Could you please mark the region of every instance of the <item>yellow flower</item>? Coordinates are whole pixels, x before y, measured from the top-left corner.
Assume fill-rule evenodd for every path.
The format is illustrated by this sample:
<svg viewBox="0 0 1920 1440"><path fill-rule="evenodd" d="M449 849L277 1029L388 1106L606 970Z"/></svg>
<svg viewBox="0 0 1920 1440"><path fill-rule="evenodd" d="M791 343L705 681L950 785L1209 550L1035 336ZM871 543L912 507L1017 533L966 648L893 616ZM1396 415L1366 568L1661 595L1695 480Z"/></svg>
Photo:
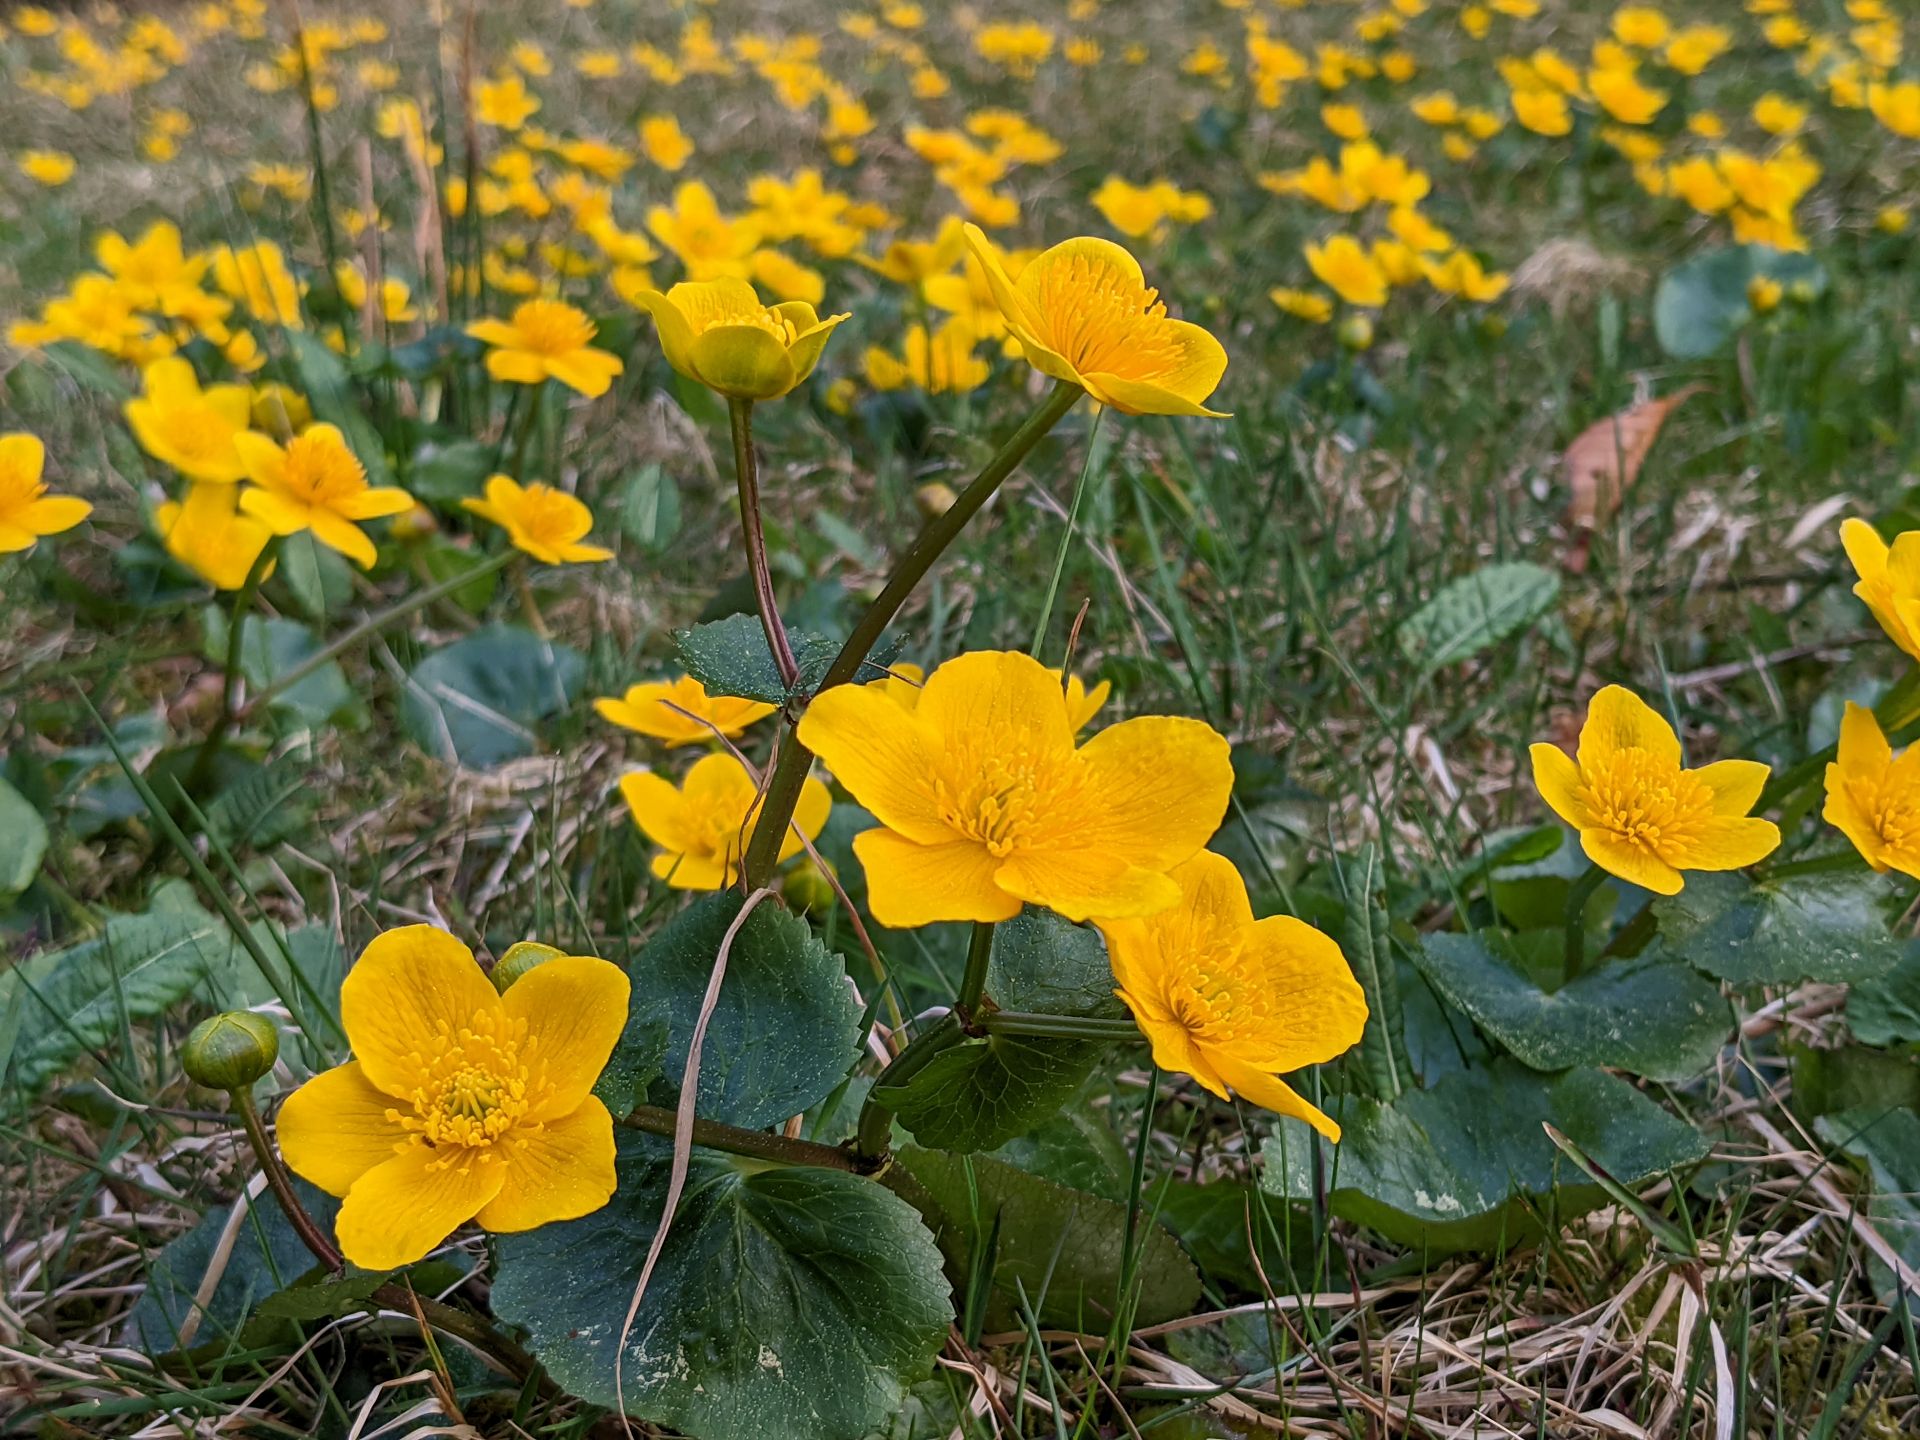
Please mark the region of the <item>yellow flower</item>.
<svg viewBox="0 0 1920 1440"><path fill-rule="evenodd" d="M1324 324L1332 317L1334 303L1325 294L1285 287L1277 287L1268 291L1269 299L1283 312L1316 324Z"/></svg>
<svg viewBox="0 0 1920 1440"><path fill-rule="evenodd" d="M192 480L230 483L243 479L246 470L235 441L250 426L251 396L247 386L227 384L201 388L190 362L171 356L148 365L143 373L143 394L125 402L125 415L138 441L147 453Z"/></svg>
<svg viewBox="0 0 1920 1440"><path fill-rule="evenodd" d="M21 153L18 164L22 173L42 186L53 188L63 185L71 178L75 170L75 158L66 152L50 150L29 150Z"/></svg>
<svg viewBox="0 0 1920 1440"><path fill-rule="evenodd" d="M1508 289L1509 277L1504 272L1486 273L1476 258L1463 251L1456 251L1443 260L1437 261L1422 259L1422 270L1429 283L1437 290L1476 302L1489 302L1498 298Z"/></svg>
<svg viewBox="0 0 1920 1440"><path fill-rule="evenodd" d="M1369 132L1364 112L1358 105L1330 103L1321 107L1320 114L1322 122L1328 130L1342 140L1356 141L1365 139Z"/></svg>
<svg viewBox="0 0 1920 1440"><path fill-rule="evenodd" d="M733 754L721 752L704 756L690 768L680 789L650 770L624 776L619 788L638 828L661 849L651 862L652 874L677 889L716 890L735 884L745 844L760 813L760 798L753 776ZM824 827L831 808L830 794L821 780L810 776L806 781L779 854L781 862L802 850L802 836L811 843Z"/></svg>
<svg viewBox="0 0 1920 1440"><path fill-rule="evenodd" d="M1343 234L1332 237L1323 245L1309 243L1303 250L1309 266L1316 277L1349 304L1367 307L1375 307L1385 304L1388 294L1387 280L1368 253L1353 237Z"/></svg>
<svg viewBox="0 0 1920 1440"><path fill-rule="evenodd" d="M92 505L75 497L48 495L42 479L45 453L42 441L29 433L0 434L0 554L31 549L39 538L63 532L79 524L92 512Z"/></svg>
<svg viewBox="0 0 1920 1440"><path fill-rule="evenodd" d="M967 225L964 236L986 274L995 301L1029 363L1046 375L1080 385L1096 399L1128 414L1220 415L1202 403L1217 387L1227 365L1226 351L1210 333L1195 324L1169 318L1156 290L1147 287L1137 260L1121 246L1089 236L1067 240L1042 252L1011 279L996 249L977 226Z"/></svg>
<svg viewBox="0 0 1920 1440"><path fill-rule="evenodd" d="M1595 101L1615 119L1625 124L1642 125L1649 123L1667 103L1668 93L1644 86L1630 68L1595 68L1588 76L1588 85Z"/></svg>
<svg viewBox="0 0 1920 1440"><path fill-rule="evenodd" d="M1511 96L1515 119L1526 129L1545 136L1554 137L1566 135L1572 130L1572 118L1565 95L1555 90L1518 90Z"/></svg>
<svg viewBox="0 0 1920 1440"><path fill-rule="evenodd" d="M981 651L948 661L929 676L912 709L868 686L837 686L818 695L801 721L798 737L881 822L853 842L866 871L874 917L890 927L912 927L945 920L998 921L1015 915L1025 900L1075 918L1150 914L1174 903L1179 892L1166 873L1203 846L1221 821L1233 781L1226 741L1200 721L1144 716L1111 726L1077 748L1067 696L1055 674L1025 654Z"/></svg>
<svg viewBox="0 0 1920 1440"><path fill-rule="evenodd" d="M1305 1121L1335 1142L1341 1127L1276 1076L1335 1058L1360 1040L1367 1015L1366 999L1336 942L1293 916L1255 920L1242 879L1230 861L1204 849L1169 874L1180 895L1173 907L1150 917L1095 921L1106 942L1118 993L1151 1043L1154 1062L1164 1070L1190 1075L1223 1100L1233 1091L1255 1105Z"/></svg>
<svg viewBox="0 0 1920 1440"><path fill-rule="evenodd" d="M1920 879L1920 748L1911 747L1896 756L1872 711L1849 701L1842 721L1836 760L1826 767L1824 818L1842 831L1876 873L1894 869Z"/></svg>
<svg viewBox="0 0 1920 1440"><path fill-rule="evenodd" d="M467 334L491 347L487 356L488 374L498 381L534 385L550 378L592 399L604 395L624 367L620 358L591 346L597 328L591 319L572 305L549 299L529 299L516 307L510 321L488 318L468 325Z"/></svg>
<svg viewBox="0 0 1920 1440"><path fill-rule="evenodd" d="M721 278L745 278L749 271L752 255L763 239L756 221L729 218L720 211L711 190L699 181L688 181L675 190L673 207L655 206L648 211L647 226L657 240L684 264L689 279L697 281Z"/></svg>
<svg viewBox="0 0 1920 1440"><path fill-rule="evenodd" d="M1154 186L1136 186L1117 175L1109 174L1091 197L1091 203L1115 230L1132 239L1142 239L1165 234L1167 216Z"/></svg>
<svg viewBox="0 0 1920 1440"><path fill-rule="evenodd" d="M1791 101L1777 93L1769 92L1756 101L1751 112L1755 124L1768 133L1777 136L1788 136L1797 132L1804 126L1808 113L1808 107Z"/></svg>
<svg viewBox="0 0 1920 1440"><path fill-rule="evenodd" d="M1732 44L1732 34L1723 27L1712 25L1693 25L1675 33L1665 49L1664 58L1669 67L1684 75L1694 76L1699 74Z"/></svg>
<svg viewBox="0 0 1920 1440"><path fill-rule="evenodd" d="M1897 84L1874 82L1867 87L1868 106L1878 121L1891 132L1903 138L1920 139L1920 81L1905 81Z"/></svg>
<svg viewBox="0 0 1920 1440"><path fill-rule="evenodd" d="M1612 18L1612 33L1621 44L1641 49L1654 49L1667 42L1670 32L1669 23L1661 12L1650 7L1630 6L1617 10Z"/></svg>
<svg viewBox="0 0 1920 1440"><path fill-rule="evenodd" d="M1103 680L1089 690L1080 676L1066 675L1059 669L1049 669L1048 673L1063 689L1071 731L1077 735L1103 707L1111 692L1111 682ZM916 710L926 678L924 668L914 663L897 661L890 665L886 677L865 683L870 687L888 695L908 710Z"/></svg>
<svg viewBox="0 0 1920 1440"><path fill-rule="evenodd" d="M1768 778L1767 765L1734 758L1693 770L1682 768L1679 737L1660 715L1624 687L1607 686L1593 697L1580 737L1577 760L1553 744L1535 743L1531 748L1535 784L1551 809L1578 831L1587 857L1612 875L1663 895L1679 893L1684 883L1683 871L1725 871L1757 863L1779 845L1779 832L1774 823L1747 815Z"/></svg>
<svg viewBox="0 0 1920 1440"><path fill-rule="evenodd" d="M607 721L640 734L659 739L670 748L713 740L715 733L730 738L739 736L746 728L775 711L774 705L737 697L709 695L701 681L684 674L671 681L655 681L632 685L621 698L605 697L594 700L594 709Z"/></svg>
<svg viewBox="0 0 1920 1440"><path fill-rule="evenodd" d="M540 482L523 487L506 475L494 475L487 481L484 499L466 498L461 503L465 509L506 529L513 546L545 564L594 563L612 558L613 552L603 547L580 543L591 529L593 518L587 506L575 497Z"/></svg>
<svg viewBox="0 0 1920 1440"><path fill-rule="evenodd" d="M512 131L517 130L541 108L541 100L527 92L524 82L518 74L510 73L497 80L482 83L476 87L474 117L479 123Z"/></svg>
<svg viewBox="0 0 1920 1440"><path fill-rule="evenodd" d="M641 290L629 297L654 318L666 358L677 371L725 395L758 401L783 396L811 375L833 330L849 316L844 313L821 319L809 303L789 300L770 307L763 305L749 283L731 278L679 283L666 292Z"/></svg>
<svg viewBox="0 0 1920 1440"><path fill-rule="evenodd" d="M594 957L562 956L540 963L498 994L465 945L439 928L416 925L385 932L369 945L340 988L341 1018L356 1058L316 1076L289 1096L277 1116L278 1141L289 1167L320 1188L343 1199L335 1229L345 1258L368 1270L385 1270L417 1261L470 1219L492 1232L522 1231L592 1213L609 1200L616 1184L612 1116L592 1091L626 1022L630 985L619 967Z"/></svg>
<svg viewBox="0 0 1920 1440"><path fill-rule="evenodd" d="M1840 533L1843 546L1860 579L1853 590L1889 637L1908 655L1920 661L1920 531L1902 532L1890 548L1871 524L1856 517L1843 522Z"/></svg>
<svg viewBox="0 0 1920 1440"><path fill-rule="evenodd" d="M1776 309L1784 295L1784 287L1780 281L1765 275L1755 275L1749 281L1746 288L1746 298L1749 306L1755 314L1767 314Z"/></svg>
<svg viewBox="0 0 1920 1440"><path fill-rule="evenodd" d="M236 250L224 245L213 252L213 272L216 284L225 294L242 302L257 321L300 329L299 301L303 288L287 267L280 247L269 240Z"/></svg>
<svg viewBox="0 0 1920 1440"><path fill-rule="evenodd" d="M904 338L902 356L898 358L877 347L869 347L864 359L868 382L877 390L895 390L911 384L931 394L972 391L985 383L990 374L990 363L975 354L977 336L963 318L953 317L930 334L924 325L910 326Z"/></svg>
<svg viewBox="0 0 1920 1440"><path fill-rule="evenodd" d="M283 447L264 435L248 431L235 439L248 476L256 487L240 495L240 509L280 537L310 531L319 542L369 568L375 562L376 548L356 522L399 514L412 507L412 497L398 487L369 487L365 469L336 426L316 423Z"/></svg>
<svg viewBox="0 0 1920 1440"><path fill-rule="evenodd" d="M190 485L183 501L166 501L155 508L154 525L169 555L218 590L233 591L240 589L273 534L266 525L239 510L239 487L229 483L197 482ZM273 573L270 565L261 578Z"/></svg>
<svg viewBox="0 0 1920 1440"><path fill-rule="evenodd" d="M678 172L694 152L694 145L681 129L676 118L665 114L645 116L639 123L638 134L642 148L652 163L669 172Z"/></svg>

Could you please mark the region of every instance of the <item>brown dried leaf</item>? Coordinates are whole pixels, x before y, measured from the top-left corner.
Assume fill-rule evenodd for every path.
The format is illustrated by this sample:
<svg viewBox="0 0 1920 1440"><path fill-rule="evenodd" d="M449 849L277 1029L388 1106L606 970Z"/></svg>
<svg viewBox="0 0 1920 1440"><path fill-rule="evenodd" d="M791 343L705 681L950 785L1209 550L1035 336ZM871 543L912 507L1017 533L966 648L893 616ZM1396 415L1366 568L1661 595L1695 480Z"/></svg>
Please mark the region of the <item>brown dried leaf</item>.
<svg viewBox="0 0 1920 1440"><path fill-rule="evenodd" d="M1562 462L1569 493L1568 523L1576 532L1590 532L1618 509L1627 490L1633 485L1665 421L1675 408L1706 386L1694 383L1662 398L1648 400L1588 427L1567 447ZM1581 568L1588 537L1583 533L1575 537L1574 569Z"/></svg>

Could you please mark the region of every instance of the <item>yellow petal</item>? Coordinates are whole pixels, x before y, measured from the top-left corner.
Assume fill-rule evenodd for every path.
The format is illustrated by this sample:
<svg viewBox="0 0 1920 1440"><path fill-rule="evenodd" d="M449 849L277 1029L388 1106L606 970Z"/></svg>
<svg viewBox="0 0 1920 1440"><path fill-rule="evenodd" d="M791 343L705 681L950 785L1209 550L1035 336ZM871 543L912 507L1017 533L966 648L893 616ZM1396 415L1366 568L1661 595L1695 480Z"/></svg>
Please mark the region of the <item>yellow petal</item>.
<svg viewBox="0 0 1920 1440"><path fill-rule="evenodd" d="M1031 341L1036 342L1037 317L1006 272L998 250L977 225L969 223L963 226L965 242L982 269L995 303L1015 335L1024 343Z"/></svg>
<svg viewBox="0 0 1920 1440"><path fill-rule="evenodd" d="M769 332L752 325L719 324L697 335L692 346L694 373L705 384L725 395L754 399L770 399L786 394L795 384L794 368L785 346Z"/></svg>
<svg viewBox="0 0 1920 1440"><path fill-rule="evenodd" d="M42 477L44 465L44 444L38 437L27 433L0 435L0 477L17 477L23 488L38 483Z"/></svg>
<svg viewBox="0 0 1920 1440"><path fill-rule="evenodd" d="M1763 763L1741 759L1727 759L1698 769L1692 772L1713 793L1715 814L1728 817L1745 817L1758 800L1770 774L1770 767Z"/></svg>
<svg viewBox="0 0 1920 1440"><path fill-rule="evenodd" d="M1159 333L1173 341L1178 355L1150 373L1128 378L1091 371L1087 377L1089 388L1110 391L1114 396L1114 403L1132 413L1220 415L1202 404L1218 386L1229 361L1226 352L1217 339L1204 328L1185 321L1165 320ZM1167 402L1135 403L1127 397L1137 390L1137 400L1145 401L1150 393L1170 397L1175 408L1166 408Z"/></svg>
<svg viewBox="0 0 1920 1440"><path fill-rule="evenodd" d="M1121 990L1120 997L1134 1012L1139 1027L1149 1040L1152 1057L1157 1067L1170 1073L1191 1076L1206 1089L1224 1100L1229 1098L1227 1086L1209 1057L1196 1042L1192 1032L1176 1019L1168 1018L1150 1019L1129 991Z"/></svg>
<svg viewBox="0 0 1920 1440"><path fill-rule="evenodd" d="M1558 746L1550 743L1536 742L1530 746L1534 783L1542 798L1558 816L1576 829L1585 828L1590 822L1588 807L1580 797L1581 777L1578 764Z"/></svg>
<svg viewBox="0 0 1920 1440"><path fill-rule="evenodd" d="M257 488L247 488L240 494L238 507L241 512L261 522L273 535L286 536L296 534L308 528L308 507L304 504L296 502L275 491Z"/></svg>
<svg viewBox="0 0 1920 1440"><path fill-rule="evenodd" d="M927 679L914 712L937 759L944 750L960 752L976 763L983 752L989 755L1002 739L1018 738L1024 759L1031 764L1066 763L1074 745L1062 685L1046 667L1022 652L973 651L942 664Z"/></svg>
<svg viewBox="0 0 1920 1440"><path fill-rule="evenodd" d="M655 843L670 851L679 852L691 848L695 840L685 799L674 785L663 777L650 771L639 771L624 776L619 783L619 789L638 828Z"/></svg>
<svg viewBox="0 0 1920 1440"><path fill-rule="evenodd" d="M1836 757L1839 769L1846 774L1879 779L1893 760L1892 749L1872 710L1849 701L1846 705L1840 730Z"/></svg>
<svg viewBox="0 0 1920 1440"><path fill-rule="evenodd" d="M1245 933L1246 957L1260 967L1263 992L1268 998L1272 1014L1254 1044L1234 1052L1265 1069L1287 1072L1331 1060L1360 1042L1368 1012L1366 998L1337 943L1319 930L1294 917L1276 916L1255 922Z"/></svg>
<svg viewBox="0 0 1920 1440"><path fill-rule="evenodd" d="M339 513L346 518L357 521L381 518L404 513L413 507L414 499L406 490L396 487L371 487L356 494L344 498L337 506Z"/></svg>
<svg viewBox="0 0 1920 1440"><path fill-rule="evenodd" d="M28 504L15 515L15 522L35 535L48 536L63 532L81 523L92 513L93 507L89 502L71 496L46 496Z"/></svg>
<svg viewBox="0 0 1920 1440"><path fill-rule="evenodd" d="M508 988L501 1000L508 1017L526 1021L527 1030L521 1053L528 1070L529 1095L534 1098L527 1118L538 1121L569 1114L584 1102L604 1069L627 1019L630 988L628 977L617 965L592 957L570 956L551 959L528 972Z"/></svg>
<svg viewBox="0 0 1920 1440"><path fill-rule="evenodd" d="M250 431L243 431L233 437L233 445L238 453L247 477L256 484L278 490L285 478L285 451L268 436Z"/></svg>
<svg viewBox="0 0 1920 1440"><path fill-rule="evenodd" d="M1234 780L1229 743L1204 722L1180 717L1142 717L1121 722L1098 733L1077 752L1088 776L1088 794L1097 808L1072 827L1078 844L1108 852L1138 866L1163 872L1193 856L1213 836L1226 812Z"/></svg>
<svg viewBox="0 0 1920 1440"><path fill-rule="evenodd" d="M468 1025L477 1014L500 1012L500 998L475 961L469 949L448 932L421 923L386 931L368 945L340 988L341 1019L356 1056L369 1079L378 1089L399 1097L409 1096L421 1078L413 1058L443 1026L453 1031Z"/></svg>
<svg viewBox="0 0 1920 1440"><path fill-rule="evenodd" d="M308 527L319 541L339 553L353 560L363 568L371 568L377 558L377 550L370 538L354 524L333 511L316 508L308 513Z"/></svg>
<svg viewBox="0 0 1920 1440"><path fill-rule="evenodd" d="M1863 519L1852 517L1841 525L1840 536L1844 550L1861 580L1869 580L1879 575L1886 567L1890 549L1875 527Z"/></svg>
<svg viewBox="0 0 1920 1440"><path fill-rule="evenodd" d="M1671 895L1679 893L1684 883L1682 875L1671 865L1636 845L1613 834L1596 830L1584 830L1581 834L1582 847L1588 858L1610 874L1658 894Z"/></svg>
<svg viewBox="0 0 1920 1440"><path fill-rule="evenodd" d="M1662 858L1681 870L1723 871L1738 869L1757 863L1779 847L1780 831L1773 822L1756 818L1717 818L1676 846L1662 845Z"/></svg>
<svg viewBox="0 0 1920 1440"><path fill-rule="evenodd" d="M553 379L589 398L598 398L607 392L614 377L624 372L623 361L609 353L589 347L566 355L551 357L547 362L547 370Z"/></svg>
<svg viewBox="0 0 1920 1440"><path fill-rule="evenodd" d="M688 317L674 298L689 287L683 284L666 293L648 289L636 292L631 298L633 303L647 311L655 322L663 351L670 365L678 372L691 378L698 379L692 355L694 332Z"/></svg>
<svg viewBox="0 0 1920 1440"><path fill-rule="evenodd" d="M854 837L853 848L865 871L871 912L878 922L891 928L910 928L942 921L1002 921L1019 914L1020 901L997 886L993 876L1001 863L978 843L959 839L926 846L885 829L871 829Z"/></svg>
<svg viewBox="0 0 1920 1440"><path fill-rule="evenodd" d="M1135 866L1108 850L1052 848L1015 851L994 875L995 883L1018 898L1053 910L1076 922L1094 918L1152 915L1173 905L1181 898L1178 886L1162 872Z"/></svg>
<svg viewBox="0 0 1920 1440"><path fill-rule="evenodd" d="M290 1169L334 1196L344 1196L364 1173L394 1157L411 1140L408 1132L388 1113L396 1108L395 1099L373 1086L358 1062L350 1061L316 1075L288 1096L277 1115L276 1134L280 1151Z"/></svg>
<svg viewBox="0 0 1920 1440"><path fill-rule="evenodd" d="M470 337L492 347L518 347L524 341L521 333L516 327L503 319L489 318L470 323L466 328L466 334Z"/></svg>
<svg viewBox="0 0 1920 1440"><path fill-rule="evenodd" d="M904 708L880 690L860 685L841 685L822 691L809 705L798 726L797 739L820 759L847 790L887 827L925 845L954 839L954 831L942 820L933 774L934 752L917 719L917 711Z"/></svg>
<svg viewBox="0 0 1920 1440"><path fill-rule="evenodd" d="M838 325L850 318L850 314L841 313L801 330L789 351L789 360L793 370L795 386L802 383L813 373L831 335Z"/></svg>
<svg viewBox="0 0 1920 1440"><path fill-rule="evenodd" d="M674 889L708 892L720 889L733 883L736 875L735 867L710 857L685 853L669 852L655 856L650 865L651 873L657 878L665 881Z"/></svg>
<svg viewBox="0 0 1920 1440"><path fill-rule="evenodd" d="M1234 1091L1244 1099L1265 1109L1305 1121L1329 1140L1338 1143L1342 1129L1335 1121L1300 1096L1277 1077L1228 1056L1214 1055L1221 1076Z"/></svg>
<svg viewBox="0 0 1920 1440"><path fill-rule="evenodd" d="M538 384L547 378L548 371L547 362L543 356L527 351L511 349L498 349L487 352L486 367L490 378L503 383Z"/></svg>
<svg viewBox="0 0 1920 1440"><path fill-rule="evenodd" d="M420 1142L362 1175L353 1185L341 1207L335 1228L342 1252L353 1264L369 1270L387 1270L418 1261L487 1205L502 1188L506 1167L496 1159L474 1152L446 1159L438 1149Z"/></svg>
<svg viewBox="0 0 1920 1440"><path fill-rule="evenodd" d="M1581 772L1592 773L1616 751L1636 747L1678 766L1682 758L1678 737L1667 721L1634 693L1618 685L1608 685L1594 695L1579 739L1578 762Z"/></svg>
<svg viewBox="0 0 1920 1440"><path fill-rule="evenodd" d="M614 1193L616 1180L613 1116L598 1098L590 1095L573 1111L535 1127L515 1128L495 1148L505 1178L497 1194L477 1212L478 1223L491 1232L516 1232L586 1215L604 1206ZM555 962L547 962L509 989L508 995Z"/></svg>

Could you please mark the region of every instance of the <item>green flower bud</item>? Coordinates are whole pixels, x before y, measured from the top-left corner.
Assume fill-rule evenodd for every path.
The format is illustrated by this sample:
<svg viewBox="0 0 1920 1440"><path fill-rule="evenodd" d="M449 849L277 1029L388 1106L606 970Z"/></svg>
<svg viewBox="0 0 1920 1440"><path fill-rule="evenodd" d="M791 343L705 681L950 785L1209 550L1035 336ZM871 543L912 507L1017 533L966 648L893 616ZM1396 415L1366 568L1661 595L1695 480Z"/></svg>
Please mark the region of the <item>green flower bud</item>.
<svg viewBox="0 0 1920 1440"><path fill-rule="evenodd" d="M1374 343L1375 331L1372 320L1367 315L1354 313L1344 317L1337 327L1336 336L1340 344L1350 351L1358 353L1367 350Z"/></svg>
<svg viewBox="0 0 1920 1440"><path fill-rule="evenodd" d="M563 956L565 952L555 947L531 941L522 941L511 946L492 968L490 978L497 991L504 994L509 987L531 970L549 960Z"/></svg>
<svg viewBox="0 0 1920 1440"><path fill-rule="evenodd" d="M190 1032L182 1051L182 1065L189 1077L204 1087L232 1092L248 1089L272 1069L277 1059L279 1047L278 1031L270 1019L253 1012L230 1011L205 1019Z"/></svg>
<svg viewBox="0 0 1920 1440"><path fill-rule="evenodd" d="M830 909L835 897L829 877L809 858L796 867L787 875L782 884L782 896L796 913L807 914Z"/></svg>

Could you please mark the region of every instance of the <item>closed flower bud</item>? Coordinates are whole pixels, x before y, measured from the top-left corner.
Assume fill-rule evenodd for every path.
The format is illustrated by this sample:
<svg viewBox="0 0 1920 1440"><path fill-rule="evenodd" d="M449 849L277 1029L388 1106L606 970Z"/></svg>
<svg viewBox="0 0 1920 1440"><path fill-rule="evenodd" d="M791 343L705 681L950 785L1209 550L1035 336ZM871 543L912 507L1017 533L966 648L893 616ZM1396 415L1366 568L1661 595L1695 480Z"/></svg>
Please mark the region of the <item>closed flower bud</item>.
<svg viewBox="0 0 1920 1440"><path fill-rule="evenodd" d="M434 534L438 527L434 514L424 506L416 503L412 508L396 516L389 527L389 533L396 540L406 543L422 540Z"/></svg>
<svg viewBox="0 0 1920 1440"><path fill-rule="evenodd" d="M522 941L511 946L493 967L489 976L496 990L504 994L510 986L534 968L550 960L561 957L566 953L555 947L532 941Z"/></svg>
<svg viewBox="0 0 1920 1440"><path fill-rule="evenodd" d="M782 896L796 913L807 914L826 910L832 903L835 895L829 876L809 859L795 868L785 879L782 885Z"/></svg>
<svg viewBox="0 0 1920 1440"><path fill-rule="evenodd" d="M277 1029L269 1019L253 1012L232 1011L213 1016L197 1025L189 1035L182 1051L182 1065L189 1077L201 1086L231 1092L245 1090L271 1071L278 1057L279 1043Z"/></svg>
<svg viewBox="0 0 1920 1440"><path fill-rule="evenodd" d="M955 491L945 483L935 481L916 488L915 499L922 512L931 518L937 518L951 509L957 498Z"/></svg>
<svg viewBox="0 0 1920 1440"><path fill-rule="evenodd" d="M850 414L859 395L859 384L848 376L835 379L828 387L825 396L825 403L828 410L835 414L843 416Z"/></svg>
<svg viewBox="0 0 1920 1440"><path fill-rule="evenodd" d="M1344 348L1355 353L1366 351L1373 344L1375 331L1372 320L1364 314L1349 314L1342 319L1336 330L1337 339Z"/></svg>

